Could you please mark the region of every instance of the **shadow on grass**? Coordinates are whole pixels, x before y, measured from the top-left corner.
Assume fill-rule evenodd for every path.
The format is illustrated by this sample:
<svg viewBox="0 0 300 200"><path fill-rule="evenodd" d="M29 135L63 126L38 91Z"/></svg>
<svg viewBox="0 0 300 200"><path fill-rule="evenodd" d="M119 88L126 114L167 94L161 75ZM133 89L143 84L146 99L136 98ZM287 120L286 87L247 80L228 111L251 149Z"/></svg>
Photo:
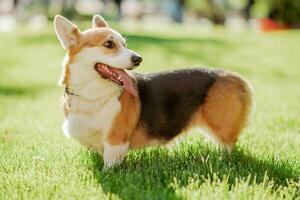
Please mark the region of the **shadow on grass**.
<svg viewBox="0 0 300 200"><path fill-rule="evenodd" d="M262 183L266 174L274 183L274 189L287 185L286 179L297 181L299 177L298 173L288 161L278 160L272 157L265 159L261 159L254 156L242 149L236 147L231 156L219 150L212 150L207 146L198 143L197 145L183 145L172 150L160 148L153 148L137 151L130 152L129 154L121 165L110 169L103 169L103 162L101 157L96 154L90 154L92 162L91 171L106 193L112 193L117 195L123 199L178 199L171 185L175 178L181 187L187 185L189 178L196 178L203 182L209 177L211 178L215 175L221 179L224 175L228 176L228 183L232 186L237 179L247 178L250 174L250 184L254 182L258 183Z"/></svg>
<svg viewBox="0 0 300 200"><path fill-rule="evenodd" d="M34 96L44 91L42 87L34 86L27 87L15 86L0 86L0 96L8 96L6 97L13 96Z"/></svg>

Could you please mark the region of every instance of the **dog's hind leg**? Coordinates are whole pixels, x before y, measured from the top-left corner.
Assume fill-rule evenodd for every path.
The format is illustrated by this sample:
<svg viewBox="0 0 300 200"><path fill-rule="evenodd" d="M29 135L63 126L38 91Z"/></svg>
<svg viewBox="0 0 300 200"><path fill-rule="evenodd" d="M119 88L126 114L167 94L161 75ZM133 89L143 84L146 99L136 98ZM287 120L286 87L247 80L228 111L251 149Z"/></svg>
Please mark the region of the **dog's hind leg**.
<svg viewBox="0 0 300 200"><path fill-rule="evenodd" d="M230 152L237 141L240 133L247 123L251 109L252 105L252 91L248 83L235 74L225 74L224 76L219 78L212 86L208 92L207 96L204 102L199 109L194 115L192 123L195 124L195 123L206 129L220 143Z"/></svg>
<svg viewBox="0 0 300 200"><path fill-rule="evenodd" d="M247 124L252 105L252 91L250 86L247 82L237 75L233 74L226 74L214 83L214 84L209 91L204 103L202 107L202 114L207 127L218 139L226 148L230 152L237 141L238 137L242 130Z"/></svg>

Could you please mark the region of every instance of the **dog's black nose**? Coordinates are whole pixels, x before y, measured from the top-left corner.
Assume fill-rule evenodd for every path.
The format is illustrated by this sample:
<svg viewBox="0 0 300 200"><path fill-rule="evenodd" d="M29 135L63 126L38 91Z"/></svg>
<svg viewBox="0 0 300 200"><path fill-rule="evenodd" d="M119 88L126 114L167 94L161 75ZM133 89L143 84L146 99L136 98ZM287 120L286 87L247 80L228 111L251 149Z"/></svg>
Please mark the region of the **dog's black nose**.
<svg viewBox="0 0 300 200"><path fill-rule="evenodd" d="M135 55L134 54L131 58L131 60L134 65L134 66L138 66L142 61L142 57Z"/></svg>

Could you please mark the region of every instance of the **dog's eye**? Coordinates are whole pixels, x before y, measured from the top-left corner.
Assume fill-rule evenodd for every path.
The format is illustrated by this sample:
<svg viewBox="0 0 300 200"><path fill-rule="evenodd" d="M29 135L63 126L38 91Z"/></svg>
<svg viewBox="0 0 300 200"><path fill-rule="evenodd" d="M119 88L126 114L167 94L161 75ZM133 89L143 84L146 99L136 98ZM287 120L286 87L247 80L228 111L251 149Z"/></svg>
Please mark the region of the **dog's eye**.
<svg viewBox="0 0 300 200"><path fill-rule="evenodd" d="M109 40L110 41L106 41L103 45L104 46L107 48L111 49L115 47L115 46L114 42Z"/></svg>

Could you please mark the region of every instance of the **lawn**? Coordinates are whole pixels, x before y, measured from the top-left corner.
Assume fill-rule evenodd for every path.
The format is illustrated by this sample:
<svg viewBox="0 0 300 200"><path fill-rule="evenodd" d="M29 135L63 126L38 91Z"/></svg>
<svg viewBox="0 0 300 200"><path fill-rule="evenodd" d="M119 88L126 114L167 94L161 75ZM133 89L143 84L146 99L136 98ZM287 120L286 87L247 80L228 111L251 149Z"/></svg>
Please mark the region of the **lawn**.
<svg viewBox="0 0 300 200"><path fill-rule="evenodd" d="M253 84L255 96L256 108L249 127L245 130L231 156L225 153L209 140L203 137L200 130L194 130L184 141L169 148L150 148L130 152L121 165L110 169L103 169L103 163L100 157L88 151L73 140L62 135L61 126L64 116L59 102L64 89L57 86L61 70L61 63L64 53L50 26L42 31L31 31L25 27L11 33L0 33L0 199L213 199L300 199L300 44L300 31L294 31L263 34L259 33L248 33L234 34L219 30L209 33L193 28L171 27L160 30L145 30L138 26L132 29L120 28L128 40L128 46L134 49L143 56L144 61L137 71L141 72L160 71L168 69L201 66L218 67L239 72ZM87 27L84 23L81 27Z"/></svg>

